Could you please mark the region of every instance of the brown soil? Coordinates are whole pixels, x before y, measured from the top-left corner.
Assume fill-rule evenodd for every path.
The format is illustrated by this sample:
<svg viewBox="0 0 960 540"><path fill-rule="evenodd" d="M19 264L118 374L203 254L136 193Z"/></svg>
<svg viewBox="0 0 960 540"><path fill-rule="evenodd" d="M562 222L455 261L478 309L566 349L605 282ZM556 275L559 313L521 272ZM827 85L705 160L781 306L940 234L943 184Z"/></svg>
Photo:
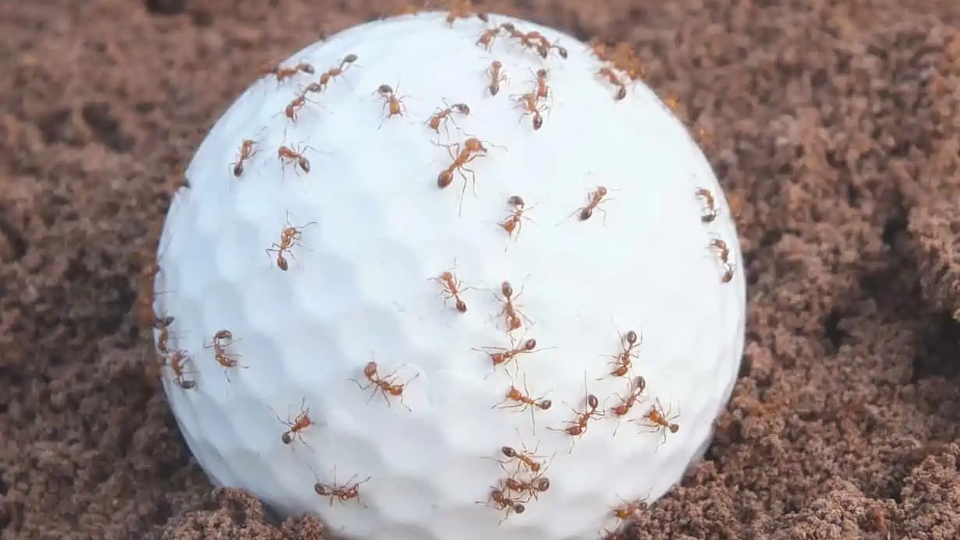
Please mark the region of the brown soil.
<svg viewBox="0 0 960 540"><path fill-rule="evenodd" d="M584 39L600 36L637 45L654 87L674 93L688 116L714 136L708 153L739 212L750 287L749 328L743 370L728 413L721 419L716 443L682 486L642 515L630 538L960 539L960 156L960 5L953 0L710 0L517 2L485 5L564 29ZM311 517L276 524L250 496L228 490L213 491L181 441L163 395L141 362L147 348L133 308L141 255L151 252L180 167L219 115L266 61L281 59L319 37L400 7L400 3L206 0L0 2L0 354L0 528L2 540L168 538L320 538L321 526Z"/></svg>

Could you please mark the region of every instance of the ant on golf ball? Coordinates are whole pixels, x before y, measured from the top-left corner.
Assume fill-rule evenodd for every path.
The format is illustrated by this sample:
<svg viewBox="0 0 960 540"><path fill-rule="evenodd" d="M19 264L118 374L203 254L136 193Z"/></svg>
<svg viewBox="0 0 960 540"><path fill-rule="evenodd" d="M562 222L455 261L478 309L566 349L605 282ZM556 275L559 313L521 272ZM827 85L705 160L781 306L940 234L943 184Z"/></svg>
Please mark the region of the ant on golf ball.
<svg viewBox="0 0 960 540"><path fill-rule="evenodd" d="M635 404L639 403L642 394L646 386L646 382L643 376L637 376L630 384L627 394L624 396L617 396L620 400L619 404L608 410L613 414L617 421L617 425L613 434L615 436L622 418L629 413Z"/></svg>
<svg viewBox="0 0 960 540"><path fill-rule="evenodd" d="M582 412L572 409L576 417L574 420L566 422L567 426L559 429L551 428L547 428L553 431L563 432L572 437L580 437L584 435L588 428L590 420L602 417L602 413L598 412L600 405L597 396L589 392L586 386L586 376L585 374L584 383L586 408ZM572 452L576 439L573 439L570 452Z"/></svg>
<svg viewBox="0 0 960 540"><path fill-rule="evenodd" d="M500 297L494 292L494 296L504 305L499 315L505 317L508 333L518 329L522 326L521 318L526 320L530 324L530 319L525 316L516 306L515 301L522 295L524 286L523 284L520 290L515 295L512 285L507 281L502 281L500 288Z"/></svg>
<svg viewBox="0 0 960 540"><path fill-rule="evenodd" d="M450 105L444 102L445 108L438 109L426 122L429 128L435 131L439 136L439 131L442 126L447 132L446 123L452 121L456 124L452 116L454 112L458 113L464 116L469 116L471 111L468 105L464 103L457 103Z"/></svg>
<svg viewBox="0 0 960 540"><path fill-rule="evenodd" d="M334 467L333 476L334 479L332 484L327 484L322 482L318 479L314 486L314 490L318 495L329 498L331 507L336 499L343 504L350 500L356 500L364 509L366 506L360 499L360 486L370 480L370 476L363 480L358 482L354 482L358 475L355 475L342 485L338 485L336 481L336 467Z"/></svg>
<svg viewBox="0 0 960 540"><path fill-rule="evenodd" d="M546 110L546 106L538 104L537 96L535 92L531 92L521 95L517 100L518 105L523 109L523 113L521 119L526 116L532 116L532 126L534 130L538 130L542 127L543 123L542 113Z"/></svg>
<svg viewBox="0 0 960 540"><path fill-rule="evenodd" d="M257 151L255 148L255 141L250 139L244 139L241 144L238 159L232 165L232 171L235 177L239 177L243 174L245 161L253 156Z"/></svg>
<svg viewBox="0 0 960 540"><path fill-rule="evenodd" d="M399 368L389 375L382 377L379 374L379 365L374 361L370 361L364 366L363 375L369 384L363 385L357 379L350 379L354 382L363 390L373 388L370 398L371 400L378 392L383 396L388 405L392 405L389 397L398 397L401 405L410 410L409 406L403 403L403 396L405 388L412 382L418 378L420 374L419 372L412 378L403 384L394 384Z"/></svg>
<svg viewBox="0 0 960 540"><path fill-rule="evenodd" d="M262 75L267 76L274 75L278 83L282 82L286 79L290 78L300 73L313 74L315 73L315 69L311 64L304 62L300 62L291 67L284 67L280 65L276 65L270 66L263 70Z"/></svg>
<svg viewBox="0 0 960 540"><path fill-rule="evenodd" d="M187 374L193 372L188 372L185 368L186 363L190 360L186 352L182 350L177 350L172 352L169 358L169 364L171 369L174 374L174 380L180 387L186 390L194 388L197 385L195 381L186 377Z"/></svg>
<svg viewBox="0 0 960 540"><path fill-rule="evenodd" d="M608 376L615 377L624 377L629 373L632 367L632 362L637 359L638 353L633 351L642 344L642 337L637 334L637 332L631 330L624 334L620 334L621 346L621 352L616 355L611 357L615 359L613 363L613 367Z"/></svg>
<svg viewBox="0 0 960 540"><path fill-rule="evenodd" d="M695 193L697 197L703 199L706 213L702 214L701 219L703 223L709 223L715 220L718 215L715 198L712 192L705 188L698 188Z"/></svg>
<svg viewBox="0 0 960 540"><path fill-rule="evenodd" d="M287 222L281 232L280 243L273 243L271 247L266 249L268 256L272 253L276 253L276 261L277 267L284 271L289 270L289 265L284 253L286 253L293 257L292 250L293 246L303 247L299 242L302 238L302 230L307 227L317 222L310 222L298 227L296 227L290 224L288 215Z"/></svg>
<svg viewBox="0 0 960 540"><path fill-rule="evenodd" d="M455 267L456 263L454 260L454 269L442 272L439 276L430 279L436 281L442 286L443 290L441 293L444 297L445 302L450 299L454 299L456 309L461 313L467 313L467 305L461 297L462 293L473 288L469 287L463 287L462 281L458 278L455 272Z"/></svg>
<svg viewBox="0 0 960 540"><path fill-rule="evenodd" d="M500 90L500 82L507 82L507 77L502 73L503 67L501 62L497 60L493 60L487 71L488 71L490 77L490 81L486 89L492 96L496 96Z"/></svg>
<svg viewBox="0 0 960 540"><path fill-rule="evenodd" d="M512 477L504 479L502 483L505 488L519 495L527 494L528 500L537 500L541 494L549 490L550 486L550 480L542 476L542 474L538 474L529 480L522 480Z"/></svg>
<svg viewBox="0 0 960 540"><path fill-rule="evenodd" d="M228 330L218 330L214 336L211 345L205 345L205 348L213 348L215 359L225 370L228 382L229 382L229 368L246 368L246 366L240 365L238 359L239 355L230 352L226 349L233 340L233 334Z"/></svg>
<svg viewBox="0 0 960 540"><path fill-rule="evenodd" d="M658 399L649 409L637 422L652 428L661 434L662 438L661 442L658 448L666 442L667 432L674 433L678 431L680 426L673 421L679 417L679 412L671 417L669 409L664 410Z"/></svg>
<svg viewBox="0 0 960 540"><path fill-rule="evenodd" d="M516 194L507 199L507 204L513 207L511 213L498 224L501 228L507 232L508 238L512 239L515 232L518 238L521 231L523 219L531 219L524 214L529 210L532 210L536 205L527 208L524 199Z"/></svg>
<svg viewBox="0 0 960 540"><path fill-rule="evenodd" d="M378 94L384 100L383 109L387 114L384 121L395 116L405 116L405 107L403 103L403 98L398 96L394 89L389 85L385 84L381 84L374 93ZM399 91L399 84L397 88Z"/></svg>
<svg viewBox="0 0 960 540"><path fill-rule="evenodd" d="M516 383L511 379L512 384L505 394L504 400L490 408L497 408L516 409L520 412L530 409L534 434L536 429L535 416L535 410L548 411L552 406L552 401L541 396L537 398L531 397L530 393L527 387L526 376L524 374L522 383L523 391L516 387Z"/></svg>
<svg viewBox="0 0 960 540"><path fill-rule="evenodd" d="M302 432L308 427L315 424L309 415L310 407L304 408L305 402L305 397L300 404L300 412L293 421L283 419L277 416L278 420L290 428L281 435L281 441L286 445L291 444L295 438L307 445L302 436Z"/></svg>

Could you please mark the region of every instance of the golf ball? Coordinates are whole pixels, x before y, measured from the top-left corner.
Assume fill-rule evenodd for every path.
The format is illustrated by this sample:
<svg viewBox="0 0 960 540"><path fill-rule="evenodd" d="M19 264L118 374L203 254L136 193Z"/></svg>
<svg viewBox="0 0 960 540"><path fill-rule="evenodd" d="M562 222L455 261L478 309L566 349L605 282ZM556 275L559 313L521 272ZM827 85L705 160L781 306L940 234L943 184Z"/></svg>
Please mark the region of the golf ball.
<svg viewBox="0 0 960 540"><path fill-rule="evenodd" d="M649 88L569 35L512 17L426 12L365 23L303 49L259 77L216 122L190 163L169 210L158 247L158 272L154 280L155 342L164 363L164 389L186 443L214 485L247 489L282 516L317 513L336 537L391 540L586 539L615 530L640 507L663 496L705 450L736 379L744 343L745 284L737 233L717 178L687 128Z"/></svg>

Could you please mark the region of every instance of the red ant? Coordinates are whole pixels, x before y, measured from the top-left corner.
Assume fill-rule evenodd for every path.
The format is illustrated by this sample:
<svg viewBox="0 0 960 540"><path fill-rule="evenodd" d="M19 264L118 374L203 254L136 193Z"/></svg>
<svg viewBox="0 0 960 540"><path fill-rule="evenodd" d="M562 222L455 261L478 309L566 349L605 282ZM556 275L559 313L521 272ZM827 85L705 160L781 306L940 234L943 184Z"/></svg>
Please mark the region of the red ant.
<svg viewBox="0 0 960 540"><path fill-rule="evenodd" d="M600 406L598 398L586 389L586 378L584 379L585 391L585 401L586 407L583 412L572 409L576 416L576 419L566 423L567 427L559 429L551 428L547 428L553 431L563 432L572 437L580 437L586 433L590 420L602 417L602 413L597 412ZM572 452L576 439L572 439L570 452Z"/></svg>
<svg viewBox="0 0 960 540"><path fill-rule="evenodd" d="M279 65L270 66L263 71L264 76L274 75L279 83L283 82L284 80L292 77L299 73L314 74L315 70L311 64L304 62L300 62L291 67L283 67Z"/></svg>
<svg viewBox="0 0 960 540"><path fill-rule="evenodd" d="M403 396L405 387L418 378L420 374L419 372L410 380L403 384L392 384L396 379L396 375L400 368L385 377L380 376L378 370L378 364L374 361L370 361L365 366L363 372L364 376L369 384L363 385L357 379L351 379L363 390L375 387L368 402L379 392L384 398L388 405L392 405L388 396L398 397L401 405L410 410L409 406L403 403Z"/></svg>
<svg viewBox="0 0 960 540"><path fill-rule="evenodd" d="M403 98L397 96L397 94L391 86L386 84L381 84L374 93L378 93L384 101L383 112L387 112L387 115L380 124L380 128L386 120L394 116L404 116L406 110L403 102ZM399 91L399 84L397 88Z"/></svg>
<svg viewBox="0 0 960 540"><path fill-rule="evenodd" d="M313 420L309 417L310 408L304 408L305 402L305 397L300 404L300 412L293 421L281 419L278 414L276 419L290 428L282 434L281 441L286 445L291 444L295 437L305 445L309 446L303 438L302 433L306 428L314 424Z"/></svg>
<svg viewBox="0 0 960 540"><path fill-rule="evenodd" d="M516 307L515 301L522 295L524 286L521 286L520 291L515 294L512 285L507 281L502 281L500 288L500 297L495 292L494 295L504 306L499 315L505 317L508 333L518 329L522 326L521 318L526 320L528 324L532 322Z"/></svg>
<svg viewBox="0 0 960 540"><path fill-rule="evenodd" d="M500 90L500 82L507 82L507 77L502 72L503 67L501 62L495 59L491 64L487 71L489 73L490 81L485 91L489 91L492 96L496 96Z"/></svg>
<svg viewBox="0 0 960 540"><path fill-rule="evenodd" d="M477 12L470 0L459 0L452 5L449 10L446 19L447 24L452 27L456 19L467 18L474 16L484 22L490 22L487 14L481 12Z"/></svg>
<svg viewBox="0 0 960 540"><path fill-rule="evenodd" d="M289 223L289 214L286 223L281 232L280 243L273 243L271 247L265 250L269 257L271 253L276 253L276 264L281 270L286 271L290 268L284 253L286 253L293 257L292 250L293 246L303 247L299 242L302 237L302 230L307 227L317 222L309 222L297 228Z"/></svg>
<svg viewBox="0 0 960 540"><path fill-rule="evenodd" d="M512 477L508 478L503 481L503 486L509 490L521 495L526 493L530 499L537 500L540 494L549 490L550 484L550 480L540 475L535 476L529 480L520 480Z"/></svg>
<svg viewBox="0 0 960 540"><path fill-rule="evenodd" d="M603 215L604 224L606 219L606 213L604 209L600 208L600 204L611 199L605 199L608 193L608 188L602 186L598 186L595 190L588 193L587 198L587 204L571 213L569 217L578 214L579 221L585 221L591 218L595 210L600 211Z"/></svg>
<svg viewBox="0 0 960 540"><path fill-rule="evenodd" d="M182 388L186 390L194 388L196 386L196 382L185 377L188 372L184 369L189 359L186 352L181 350L175 350L169 358L170 367L174 374L175 382Z"/></svg>
<svg viewBox="0 0 960 540"><path fill-rule="evenodd" d="M675 434L679 429L679 425L673 421L679 417L679 407L676 415L670 416L670 409L665 412L658 398L656 402L638 421L642 424L645 423L649 426L653 427L655 432L661 433L662 437L661 443L657 448L665 444L668 431Z"/></svg>
<svg viewBox="0 0 960 540"><path fill-rule="evenodd" d="M545 112L546 106L542 105L538 105L536 93L532 92L520 96L517 100L518 105L523 109L523 115L521 116L521 120L528 115L532 116L532 126L534 130L538 130L542 127L543 121L542 112Z"/></svg>
<svg viewBox="0 0 960 540"><path fill-rule="evenodd" d="M716 202L713 194L710 190L703 188L698 188L695 193L697 197L702 198L704 202L706 213L702 214L701 218L703 223L709 223L715 220L718 215L718 211L716 207Z"/></svg>
<svg viewBox="0 0 960 540"><path fill-rule="evenodd" d="M520 345L514 346L508 349L497 347L486 347L473 350L486 353L495 369L499 365L504 365L517 358L519 355L532 353L537 346L537 341L532 338L521 341ZM546 349L538 349L541 351Z"/></svg>
<svg viewBox="0 0 960 540"><path fill-rule="evenodd" d="M642 337L632 330L624 334L620 334L621 348L621 352L614 356L613 369L608 375L614 377L625 377L630 371L632 366L632 362L636 360L638 353L633 351L640 346L642 342Z"/></svg>
<svg viewBox="0 0 960 540"><path fill-rule="evenodd" d="M458 171L464 180L464 184L461 192L460 209L462 213L462 202L465 192L468 179L465 172L469 172L471 176L470 181L476 191L475 172L464 167L475 159L486 154L488 150L481 140L471 136L462 143L456 143L448 145L435 143L446 148L453 162L445 169L439 173L437 180L437 184L439 188L443 189L449 186L453 180L453 172Z"/></svg>
<svg viewBox="0 0 960 540"><path fill-rule="evenodd" d="M611 67L603 67L598 70L597 74L603 78L617 89L614 98L618 101L622 100L626 97L627 91L626 83L623 83Z"/></svg>
<svg viewBox="0 0 960 540"><path fill-rule="evenodd" d="M304 94L308 92L316 93L320 93L328 86L329 82L335 78L343 75L347 68L354 64L358 58L356 54L347 54L341 61L338 66L329 69L320 76L318 82L312 83L306 87Z"/></svg>
<svg viewBox="0 0 960 540"><path fill-rule="evenodd" d="M235 177L240 177L244 170L244 162L258 152L254 149L255 141L250 139L244 139L240 147L239 157L232 165L232 171Z"/></svg>
<svg viewBox="0 0 960 540"><path fill-rule="evenodd" d="M490 507L492 502L492 507L505 511L505 515L500 521L501 525L512 513L519 514L523 514L526 508L523 502L508 497L501 488L492 486L488 501L478 501L477 504L485 504Z"/></svg>
<svg viewBox="0 0 960 540"><path fill-rule="evenodd" d="M473 289L470 287L462 287L462 283L457 277L454 270L443 271L439 276L430 279L439 283L444 290L440 293L445 295L445 300L454 299L456 309L461 313L467 313L467 306L460 296L463 292ZM456 266L456 262L454 262L454 267Z"/></svg>
<svg viewBox="0 0 960 540"><path fill-rule="evenodd" d="M370 476L363 480L358 482L353 482L359 475L355 475L342 485L338 485L336 479L336 467L333 469L333 484L325 484L318 479L314 471L314 475L317 480L314 486L314 490L317 495L329 498L331 507L336 499L343 504L350 500L356 500L362 507L366 508L366 506L360 499L360 486L370 480Z"/></svg>
<svg viewBox="0 0 960 540"><path fill-rule="evenodd" d="M508 233L508 238L512 239L515 232L518 238L521 231L523 219L531 219L525 215L525 211L532 210L536 205L527 208L524 199L516 194L507 199L507 204L513 207L513 211L505 219L497 224ZM509 243L505 250L509 247Z"/></svg>
<svg viewBox="0 0 960 540"><path fill-rule="evenodd" d="M638 403L646 386L646 381L642 376L638 376L631 382L626 396L617 396L621 399L620 403L609 410L617 419L617 425L613 434L615 436L621 420L623 416L627 415L635 404Z"/></svg>
<svg viewBox="0 0 960 540"><path fill-rule="evenodd" d="M246 368L246 366L239 364L239 355L229 352L226 348L234 341L232 332L226 329L215 332L211 346L205 345L205 348L213 348L215 359L225 370L226 376L229 383L229 368Z"/></svg>
<svg viewBox="0 0 960 540"><path fill-rule="evenodd" d="M520 413L527 409L530 409L534 435L536 430L535 415L535 410L548 411L552 406L552 401L543 397L535 398L531 397L530 393L527 387L526 375L524 375L522 384L523 386L523 391L517 388L511 377L511 387L506 391L504 400L490 408L501 407L499 408L518 409Z"/></svg>
<svg viewBox="0 0 960 540"><path fill-rule="evenodd" d="M468 105L460 103L449 105L444 101L445 108L439 108L427 121L428 127L434 130L439 136L439 130L442 125L446 131L446 122L453 121L452 114L457 112L465 116L470 115L471 111Z"/></svg>

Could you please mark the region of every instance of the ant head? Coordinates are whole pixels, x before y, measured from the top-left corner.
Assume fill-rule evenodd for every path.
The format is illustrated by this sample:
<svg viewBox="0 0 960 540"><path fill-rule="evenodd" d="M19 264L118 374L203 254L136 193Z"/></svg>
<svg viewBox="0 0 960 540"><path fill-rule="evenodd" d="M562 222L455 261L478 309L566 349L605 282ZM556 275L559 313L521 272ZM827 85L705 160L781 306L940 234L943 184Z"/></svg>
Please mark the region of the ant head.
<svg viewBox="0 0 960 540"><path fill-rule="evenodd" d="M591 394L587 396L587 405L591 407L591 408L595 408L599 407L599 403L598 399L595 395Z"/></svg>
<svg viewBox="0 0 960 540"><path fill-rule="evenodd" d="M550 400L543 400L539 403L538 407L542 410L549 410L552 406L552 401Z"/></svg>
<svg viewBox="0 0 960 540"><path fill-rule="evenodd" d="M676 433L679 429L679 425L675 423L671 424L670 423L669 429L671 433Z"/></svg>
<svg viewBox="0 0 960 540"><path fill-rule="evenodd" d="M188 390L196 387L196 382L191 380L181 380L180 385L183 389Z"/></svg>
<svg viewBox="0 0 960 540"><path fill-rule="evenodd" d="M355 62L358 58L356 54L351 53L344 57L345 58L341 61L345 64L351 64Z"/></svg>
<svg viewBox="0 0 960 540"><path fill-rule="evenodd" d="M638 336L636 332L632 330L631 330L626 334L625 339L628 344L632 345L636 343L638 339Z"/></svg>
<svg viewBox="0 0 960 540"><path fill-rule="evenodd" d="M468 105L463 103L453 104L452 108L465 115L470 115L471 111Z"/></svg>
<svg viewBox="0 0 960 540"><path fill-rule="evenodd" d="M327 488L321 483L317 482L314 486L314 490L318 495L325 496L329 493L328 492Z"/></svg>
<svg viewBox="0 0 960 540"><path fill-rule="evenodd" d="M520 503L516 503L513 505L513 509L516 514L523 514L525 511L525 506Z"/></svg>
<svg viewBox="0 0 960 540"><path fill-rule="evenodd" d="M505 456L509 458L513 458L517 455L515 450L511 447L507 446L503 446L501 449L501 453Z"/></svg>
<svg viewBox="0 0 960 540"><path fill-rule="evenodd" d="M541 478L536 482L536 486L537 490L542 492L549 490L550 484L549 479L545 478Z"/></svg>
<svg viewBox="0 0 960 540"><path fill-rule="evenodd" d="M536 346L536 341L534 338L530 338L523 343L523 350L528 351L529 351L533 350Z"/></svg>

